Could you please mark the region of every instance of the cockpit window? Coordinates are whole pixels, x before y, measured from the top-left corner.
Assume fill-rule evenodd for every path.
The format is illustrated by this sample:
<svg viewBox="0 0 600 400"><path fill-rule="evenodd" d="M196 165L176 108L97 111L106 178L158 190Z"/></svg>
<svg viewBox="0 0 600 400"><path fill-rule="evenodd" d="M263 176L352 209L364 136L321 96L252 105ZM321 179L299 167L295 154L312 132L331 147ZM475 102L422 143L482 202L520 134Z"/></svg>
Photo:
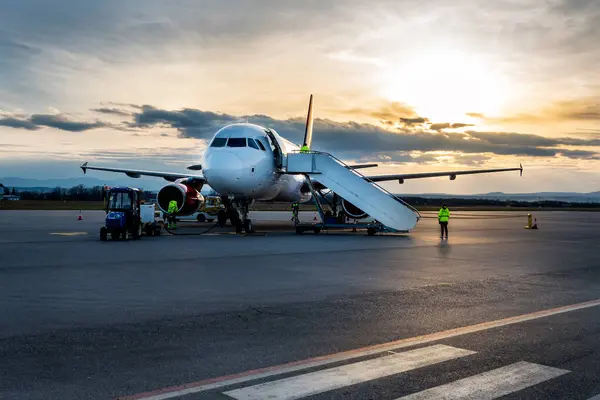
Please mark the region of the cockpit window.
<svg viewBox="0 0 600 400"><path fill-rule="evenodd" d="M266 151L266 149L268 146L268 144L263 143L263 140L265 139L261 139L257 138L256 140L259 145L262 148L260 149Z"/></svg>
<svg viewBox="0 0 600 400"><path fill-rule="evenodd" d="M257 137L256 142L260 148L260 150L265 151L267 150L265 148L261 141L260 141Z"/></svg>
<svg viewBox="0 0 600 400"><path fill-rule="evenodd" d="M227 138L215 138L211 144L210 148L211 147L224 147L227 141Z"/></svg>
<svg viewBox="0 0 600 400"><path fill-rule="evenodd" d="M227 143L227 147L246 147L246 138L229 138L228 142Z"/></svg>
<svg viewBox="0 0 600 400"><path fill-rule="evenodd" d="M259 148L254 139L250 138L248 138L248 146L253 148L259 150Z"/></svg>

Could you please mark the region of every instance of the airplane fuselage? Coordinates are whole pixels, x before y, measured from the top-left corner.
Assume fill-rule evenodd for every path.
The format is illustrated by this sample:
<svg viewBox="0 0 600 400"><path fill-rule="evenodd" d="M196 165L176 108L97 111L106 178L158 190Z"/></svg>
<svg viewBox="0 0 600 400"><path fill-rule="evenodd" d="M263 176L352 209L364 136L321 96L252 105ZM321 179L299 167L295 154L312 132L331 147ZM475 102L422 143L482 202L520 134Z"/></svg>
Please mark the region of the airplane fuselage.
<svg viewBox="0 0 600 400"><path fill-rule="evenodd" d="M202 163L203 174L208 184L212 188L223 196L232 196L239 198L262 201L301 202L309 200L311 196L306 190L305 180L303 176L282 174L282 168L285 164L285 159L288 153L299 149L298 146L281 137L273 130L249 123L242 123L225 126L216 133L210 142L203 156Z"/></svg>

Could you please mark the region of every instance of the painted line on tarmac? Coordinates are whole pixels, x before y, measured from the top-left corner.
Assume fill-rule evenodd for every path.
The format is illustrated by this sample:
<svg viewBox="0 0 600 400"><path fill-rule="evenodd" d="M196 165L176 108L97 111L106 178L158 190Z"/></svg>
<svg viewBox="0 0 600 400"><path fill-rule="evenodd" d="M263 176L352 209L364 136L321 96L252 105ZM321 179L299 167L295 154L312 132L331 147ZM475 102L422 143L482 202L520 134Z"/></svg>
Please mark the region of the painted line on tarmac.
<svg viewBox="0 0 600 400"><path fill-rule="evenodd" d="M274 399L287 400L296 399L321 393L409 371L447 361L474 354L477 352L444 345L434 345L413 350L328 369L229 391L223 394L239 400L251 400Z"/></svg>
<svg viewBox="0 0 600 400"><path fill-rule="evenodd" d="M440 399L449 400L472 399L495 399L527 388L568 373L569 371L526 362L518 362L513 364L439 386L396 399L397 400L435 400Z"/></svg>
<svg viewBox="0 0 600 400"><path fill-rule="evenodd" d="M600 394L597 395L587 400L600 400Z"/></svg>
<svg viewBox="0 0 600 400"><path fill-rule="evenodd" d="M85 232L57 232L53 233L50 233L50 235L63 236L75 236L86 235L89 233Z"/></svg>
<svg viewBox="0 0 600 400"><path fill-rule="evenodd" d="M298 371L352 359L386 352L392 350L404 348L491 329L525 322L588 308L600 306L600 299L535 312L467 326L409 338L318 357L244 372L237 374L224 376L138 394L130 396L119 397L120 400L163 400L224 387L232 385Z"/></svg>

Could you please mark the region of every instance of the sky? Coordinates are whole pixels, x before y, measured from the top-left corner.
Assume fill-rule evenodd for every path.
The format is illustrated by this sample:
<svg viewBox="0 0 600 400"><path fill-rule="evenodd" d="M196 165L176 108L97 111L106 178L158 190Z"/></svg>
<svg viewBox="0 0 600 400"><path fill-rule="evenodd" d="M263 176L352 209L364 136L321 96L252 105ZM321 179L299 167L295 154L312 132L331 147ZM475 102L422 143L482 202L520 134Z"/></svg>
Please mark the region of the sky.
<svg viewBox="0 0 600 400"><path fill-rule="evenodd" d="M514 173L467 177L426 179L387 184L388 189L408 193L440 192L461 194L489 192L600 191L600 0L434 0L424 3L413 0L252 0L114 0L92 1L70 0L0 0L0 176L42 179L81 176L80 163L180 172L199 161L209 139L223 125L244 120L273 128L291 141L300 142L310 93L315 95L315 123L313 149L328 151L349 162L378 162L370 174L474 169L524 166L524 176Z"/></svg>

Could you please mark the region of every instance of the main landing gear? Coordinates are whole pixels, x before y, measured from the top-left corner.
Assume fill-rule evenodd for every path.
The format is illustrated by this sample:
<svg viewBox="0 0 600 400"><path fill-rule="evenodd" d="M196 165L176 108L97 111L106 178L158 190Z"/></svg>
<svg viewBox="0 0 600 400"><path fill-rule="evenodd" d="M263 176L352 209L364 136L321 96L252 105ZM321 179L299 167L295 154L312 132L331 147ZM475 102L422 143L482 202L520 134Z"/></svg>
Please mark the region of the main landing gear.
<svg viewBox="0 0 600 400"><path fill-rule="evenodd" d="M231 225L236 228L236 233L254 233L252 222L248 217L251 202L247 200L237 200L231 201L228 199L223 202L225 205L225 210L220 210L217 217L219 226L225 226L228 218L231 222Z"/></svg>

